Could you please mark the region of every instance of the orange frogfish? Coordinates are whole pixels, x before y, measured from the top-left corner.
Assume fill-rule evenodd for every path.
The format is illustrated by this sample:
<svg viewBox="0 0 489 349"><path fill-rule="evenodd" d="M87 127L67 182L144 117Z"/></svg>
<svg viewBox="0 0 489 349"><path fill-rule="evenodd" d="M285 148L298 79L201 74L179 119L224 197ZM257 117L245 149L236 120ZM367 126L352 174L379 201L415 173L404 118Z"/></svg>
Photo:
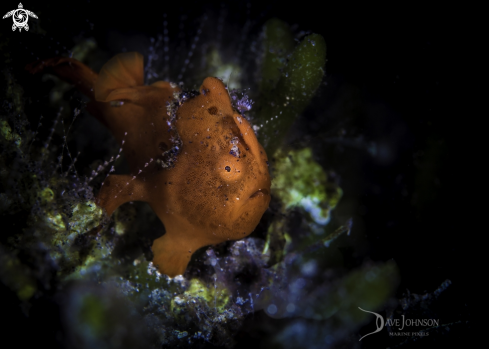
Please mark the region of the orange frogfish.
<svg viewBox="0 0 489 349"><path fill-rule="evenodd" d="M250 124L233 106L225 85L217 78L209 77L204 80L198 92L184 94L172 83L160 81L145 87L143 57L137 52L118 54L106 63L98 74L77 60L70 58L55 58L28 65L26 69L35 74L46 69L63 80L74 85L91 100L86 109L107 127L121 145L132 173L125 175L109 175L103 184L97 197L97 203L104 208L109 216L122 204L132 201L143 201L148 203L165 226L166 233L154 241L152 249L154 255L153 262L160 272L172 277L184 273L191 256L198 248L245 237L255 229L269 205L271 184L266 153L258 141Z"/></svg>

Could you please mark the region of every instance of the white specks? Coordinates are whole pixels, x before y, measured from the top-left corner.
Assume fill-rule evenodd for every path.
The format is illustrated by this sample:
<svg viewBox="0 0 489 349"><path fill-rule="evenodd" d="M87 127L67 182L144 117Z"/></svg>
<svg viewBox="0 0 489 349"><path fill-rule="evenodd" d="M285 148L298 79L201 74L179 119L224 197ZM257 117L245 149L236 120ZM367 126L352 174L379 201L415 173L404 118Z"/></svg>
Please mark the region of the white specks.
<svg viewBox="0 0 489 349"><path fill-rule="evenodd" d="M306 276L314 276L317 272L317 265L316 261L312 260L311 260L302 265L301 270L302 274Z"/></svg>
<svg viewBox="0 0 489 349"><path fill-rule="evenodd" d="M179 305L183 305L185 303L183 299L177 296L178 297L176 297L173 299L175 304Z"/></svg>
<svg viewBox="0 0 489 349"><path fill-rule="evenodd" d="M239 142L239 138L237 137L233 137L230 142L232 145L232 147L230 153L232 155L235 157L240 157L240 153L239 149L237 145Z"/></svg>
<svg viewBox="0 0 489 349"><path fill-rule="evenodd" d="M316 198L308 196L302 199L301 198L300 204L304 209L305 211L309 213L311 217L317 224L322 225L326 225L329 221L331 216L327 215L324 218L323 212L320 206L319 205L319 200Z"/></svg>
<svg viewBox="0 0 489 349"><path fill-rule="evenodd" d="M185 280L183 276L182 275L178 275L174 277L173 280L175 282L182 284Z"/></svg>
<svg viewBox="0 0 489 349"><path fill-rule="evenodd" d="M182 331L184 332L178 332L177 338L178 337L180 339L188 336L188 332L186 331Z"/></svg>
<svg viewBox="0 0 489 349"><path fill-rule="evenodd" d="M277 310L277 306L274 304L270 304L267 308L267 312L272 315L276 314Z"/></svg>
<svg viewBox="0 0 489 349"><path fill-rule="evenodd" d="M372 282L373 281L377 278L378 274L378 268L374 267L366 273L365 278L368 282Z"/></svg>
<svg viewBox="0 0 489 349"><path fill-rule="evenodd" d="M239 197L235 198L238 200L239 200Z"/></svg>
<svg viewBox="0 0 489 349"><path fill-rule="evenodd" d="M248 300L245 300L241 297L237 297L236 304L241 305L245 304Z"/></svg>
<svg viewBox="0 0 489 349"><path fill-rule="evenodd" d="M288 287L289 287L290 291L296 293L300 290L305 286L306 282L303 278L299 278L294 281L295 282L290 283Z"/></svg>

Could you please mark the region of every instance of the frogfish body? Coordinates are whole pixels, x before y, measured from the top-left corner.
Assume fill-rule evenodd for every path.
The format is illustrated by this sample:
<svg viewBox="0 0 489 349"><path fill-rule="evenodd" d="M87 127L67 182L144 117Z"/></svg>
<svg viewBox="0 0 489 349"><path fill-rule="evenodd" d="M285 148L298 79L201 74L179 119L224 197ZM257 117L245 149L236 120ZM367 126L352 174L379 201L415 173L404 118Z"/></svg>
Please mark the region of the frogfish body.
<svg viewBox="0 0 489 349"><path fill-rule="evenodd" d="M168 82L159 81L149 86L144 85L143 57L138 53L132 52L117 55L107 62L98 74L77 60L70 58L55 58L29 65L25 68L33 73L46 69L75 86L92 100L87 107L88 111L106 125L120 144L127 159L131 173L127 175L109 175L103 184L97 197L98 204L105 209L109 216L122 204L131 201L143 201L148 203L165 226L166 233L154 241L152 248L154 256L153 262L160 272L172 277L184 273L191 256L200 247L243 238L253 231L269 205L271 184L266 153L259 143L249 122L233 108L226 86L217 78L208 77L203 81L198 93L186 98L174 99L181 90Z"/></svg>

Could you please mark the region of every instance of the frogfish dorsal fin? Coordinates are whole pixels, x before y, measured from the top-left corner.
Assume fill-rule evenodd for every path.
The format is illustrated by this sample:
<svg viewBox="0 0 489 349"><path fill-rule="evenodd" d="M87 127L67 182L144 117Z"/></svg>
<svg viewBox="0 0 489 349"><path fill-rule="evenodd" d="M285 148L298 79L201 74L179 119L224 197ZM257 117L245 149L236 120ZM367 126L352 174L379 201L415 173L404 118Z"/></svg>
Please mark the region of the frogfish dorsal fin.
<svg viewBox="0 0 489 349"><path fill-rule="evenodd" d="M130 95L131 87L143 86L144 82L144 63L143 56L137 52L129 52L116 55L103 66L94 87L95 99L98 101L106 102L118 99L128 99L129 97L122 91L127 91Z"/></svg>

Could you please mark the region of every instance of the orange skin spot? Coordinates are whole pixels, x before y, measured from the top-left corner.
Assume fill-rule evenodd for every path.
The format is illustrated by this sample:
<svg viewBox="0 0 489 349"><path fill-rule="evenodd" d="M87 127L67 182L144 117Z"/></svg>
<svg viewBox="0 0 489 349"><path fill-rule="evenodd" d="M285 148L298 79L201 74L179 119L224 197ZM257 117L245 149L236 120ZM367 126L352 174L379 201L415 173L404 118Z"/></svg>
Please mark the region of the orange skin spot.
<svg viewBox="0 0 489 349"><path fill-rule="evenodd" d="M171 102L174 92L180 91L166 82L160 81L148 86L143 85L143 57L137 52L119 54L106 63L98 75L80 62L70 58L55 58L25 67L34 74L47 68L62 79L74 85L92 100L87 109L109 128L119 143L124 139L123 150L131 170L131 175L110 175L102 186L97 198L98 203L110 215L123 203L131 201L147 201L166 228L166 234L154 241L152 248L154 255L153 262L160 272L171 277L184 273L192 254L201 247L246 237L255 229L269 205L271 184L265 151L258 141L248 121L233 109L229 95L224 85L219 79L207 77L199 89L200 95L188 100L179 107L174 124L183 144L173 168L163 168L156 163L164 151L173 147L169 137L176 135L168 128L167 102ZM239 148L239 157L230 153L233 145ZM123 105L114 108L110 102L124 101Z"/></svg>

